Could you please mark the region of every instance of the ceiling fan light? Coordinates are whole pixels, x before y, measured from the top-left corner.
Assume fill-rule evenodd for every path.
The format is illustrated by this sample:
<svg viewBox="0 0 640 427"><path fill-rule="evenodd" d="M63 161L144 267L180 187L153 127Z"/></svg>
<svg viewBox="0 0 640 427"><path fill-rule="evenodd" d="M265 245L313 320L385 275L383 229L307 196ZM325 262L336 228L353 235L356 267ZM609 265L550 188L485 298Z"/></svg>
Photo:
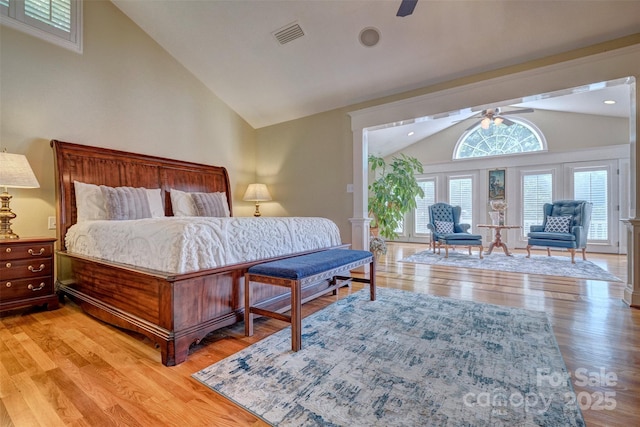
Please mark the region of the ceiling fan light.
<svg viewBox="0 0 640 427"><path fill-rule="evenodd" d="M485 117L485 118L481 120L481 128L484 129L488 129L490 126L491 121L490 119Z"/></svg>
<svg viewBox="0 0 640 427"><path fill-rule="evenodd" d="M494 120L494 124L497 126L502 124L504 120L504 119L500 117L496 117Z"/></svg>

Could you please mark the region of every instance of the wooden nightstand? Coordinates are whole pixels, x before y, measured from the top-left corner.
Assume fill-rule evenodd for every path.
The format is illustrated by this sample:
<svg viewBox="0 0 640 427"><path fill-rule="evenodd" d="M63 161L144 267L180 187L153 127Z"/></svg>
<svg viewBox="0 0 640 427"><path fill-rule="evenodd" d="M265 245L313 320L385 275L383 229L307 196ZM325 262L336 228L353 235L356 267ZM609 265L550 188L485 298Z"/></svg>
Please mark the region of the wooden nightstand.
<svg viewBox="0 0 640 427"><path fill-rule="evenodd" d="M59 304L58 299L54 291L54 282L53 278L54 264L53 258L55 238L26 238L16 239L0 240L0 311L27 306L47 305L49 310L58 308Z"/></svg>

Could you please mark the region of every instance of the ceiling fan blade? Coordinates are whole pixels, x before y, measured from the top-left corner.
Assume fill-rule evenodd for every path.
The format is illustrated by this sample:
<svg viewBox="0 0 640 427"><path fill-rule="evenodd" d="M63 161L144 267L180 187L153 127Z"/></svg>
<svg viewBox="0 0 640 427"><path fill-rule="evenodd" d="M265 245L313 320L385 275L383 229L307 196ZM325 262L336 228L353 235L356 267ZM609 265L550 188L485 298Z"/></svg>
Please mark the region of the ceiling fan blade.
<svg viewBox="0 0 640 427"><path fill-rule="evenodd" d="M501 116L511 114L517 114L530 113L534 112L534 109L532 108L525 108L516 110L501 112L500 114Z"/></svg>
<svg viewBox="0 0 640 427"><path fill-rule="evenodd" d="M514 124L514 122L506 118L502 117L501 116L502 120L502 124L507 125L505 126L510 126Z"/></svg>
<svg viewBox="0 0 640 427"><path fill-rule="evenodd" d="M404 17L412 14L416 6L418 0L402 0L401 4L396 15L396 16L400 17Z"/></svg>

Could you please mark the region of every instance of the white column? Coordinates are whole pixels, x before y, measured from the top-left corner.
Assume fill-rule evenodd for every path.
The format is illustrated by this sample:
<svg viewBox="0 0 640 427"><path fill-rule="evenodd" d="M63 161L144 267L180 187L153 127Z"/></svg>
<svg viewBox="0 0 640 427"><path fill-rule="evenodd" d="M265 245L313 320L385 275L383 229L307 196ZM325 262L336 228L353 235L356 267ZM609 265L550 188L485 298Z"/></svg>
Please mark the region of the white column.
<svg viewBox="0 0 640 427"><path fill-rule="evenodd" d="M353 216L350 220L352 227L352 249L368 250L369 246L369 225L367 193L368 175L368 149L366 139L366 131L361 130L353 130Z"/></svg>
<svg viewBox="0 0 640 427"><path fill-rule="evenodd" d="M627 281L624 293L623 299L629 306L640 308L640 260L637 258L640 257L640 211L639 207L640 199L640 166L638 162L640 159L640 146L637 139L639 133L640 123L640 99L635 90L638 84L637 81L631 85L631 94L630 141L630 208L631 218L622 222L626 225L627 235L627 256L628 260ZM636 75L635 78L640 80L640 75Z"/></svg>

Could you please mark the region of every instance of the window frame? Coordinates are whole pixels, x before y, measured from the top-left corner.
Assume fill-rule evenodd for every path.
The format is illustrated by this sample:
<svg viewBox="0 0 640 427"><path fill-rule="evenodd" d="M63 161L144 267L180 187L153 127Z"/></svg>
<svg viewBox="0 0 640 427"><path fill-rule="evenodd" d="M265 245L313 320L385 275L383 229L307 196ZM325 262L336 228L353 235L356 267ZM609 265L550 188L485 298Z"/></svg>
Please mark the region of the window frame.
<svg viewBox="0 0 640 427"><path fill-rule="evenodd" d="M535 124L530 121L517 116L510 115L508 119L515 124L529 129L536 138L540 144L541 149L533 151L522 151L499 154L495 154L483 156L459 157L459 151L468 138L479 129L482 129L480 121L474 126L463 132L462 134L454 146L452 158L453 161L462 161L471 160L492 158L508 156L525 155L543 153L548 151L547 141L543 133ZM492 122L491 127L495 126Z"/></svg>
<svg viewBox="0 0 640 427"><path fill-rule="evenodd" d="M618 240L617 229L614 222L617 217L619 205L617 196L613 193L613 183L614 175L617 179L617 170L616 165L611 164L611 162L602 163L590 162L590 164L577 164L568 165L567 172L568 176L569 188L569 193L572 199L576 199L575 193L576 189L576 182L575 177L576 173L585 173L600 172L604 171L606 175L606 188L604 192L606 199L605 203L606 225L606 239L595 239L587 237L587 241L589 245L611 245ZM591 219L591 227L595 227L594 213L592 210ZM590 229L589 234L593 231Z"/></svg>
<svg viewBox="0 0 640 427"><path fill-rule="evenodd" d="M83 50L83 12L83 0L70 0L71 6L71 13L70 17L71 25L71 29L68 34L64 31L43 21L25 15L25 0L8 0L8 6L0 3L0 23L14 29L78 53L82 54Z"/></svg>

